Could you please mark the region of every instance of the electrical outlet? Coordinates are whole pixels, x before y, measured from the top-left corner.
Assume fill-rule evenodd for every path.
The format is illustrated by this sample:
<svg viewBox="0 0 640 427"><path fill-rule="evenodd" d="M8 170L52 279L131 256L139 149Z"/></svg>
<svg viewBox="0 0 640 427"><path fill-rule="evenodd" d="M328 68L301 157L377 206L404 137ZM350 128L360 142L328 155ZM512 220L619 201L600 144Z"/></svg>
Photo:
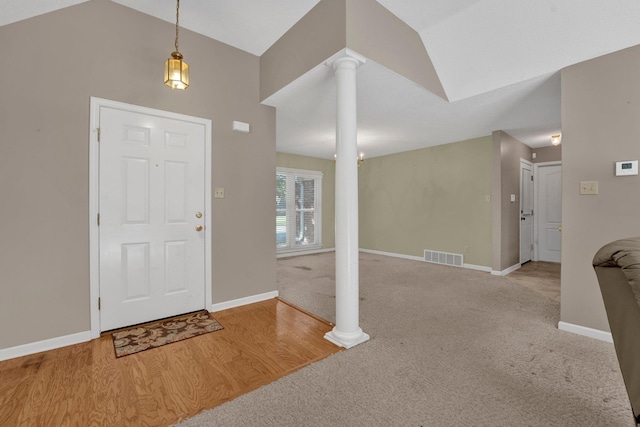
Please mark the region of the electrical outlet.
<svg viewBox="0 0 640 427"><path fill-rule="evenodd" d="M598 181L581 181L580 184L580 194L583 195L597 195L598 193Z"/></svg>
<svg viewBox="0 0 640 427"><path fill-rule="evenodd" d="M214 198L224 198L224 188L219 187L215 187L217 188L214 188Z"/></svg>

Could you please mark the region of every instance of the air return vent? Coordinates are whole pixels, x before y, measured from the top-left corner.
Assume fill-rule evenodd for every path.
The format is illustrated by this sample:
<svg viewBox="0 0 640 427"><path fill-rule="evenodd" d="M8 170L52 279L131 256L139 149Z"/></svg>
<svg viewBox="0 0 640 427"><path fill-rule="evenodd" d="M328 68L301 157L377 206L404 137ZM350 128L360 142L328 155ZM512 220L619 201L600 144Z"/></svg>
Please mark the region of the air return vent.
<svg viewBox="0 0 640 427"><path fill-rule="evenodd" d="M427 250L424 250L424 261L434 263L459 267L463 267L463 254L455 254L443 252Z"/></svg>

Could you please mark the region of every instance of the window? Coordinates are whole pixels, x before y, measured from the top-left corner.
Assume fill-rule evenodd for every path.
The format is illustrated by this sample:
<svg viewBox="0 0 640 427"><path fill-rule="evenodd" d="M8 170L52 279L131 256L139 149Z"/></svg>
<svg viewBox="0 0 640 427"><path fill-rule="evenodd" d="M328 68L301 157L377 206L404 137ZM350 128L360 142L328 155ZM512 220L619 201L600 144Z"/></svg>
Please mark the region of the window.
<svg viewBox="0 0 640 427"><path fill-rule="evenodd" d="M278 252L315 249L321 247L321 200L322 172L290 169L284 168L277 168L276 173L276 245Z"/></svg>

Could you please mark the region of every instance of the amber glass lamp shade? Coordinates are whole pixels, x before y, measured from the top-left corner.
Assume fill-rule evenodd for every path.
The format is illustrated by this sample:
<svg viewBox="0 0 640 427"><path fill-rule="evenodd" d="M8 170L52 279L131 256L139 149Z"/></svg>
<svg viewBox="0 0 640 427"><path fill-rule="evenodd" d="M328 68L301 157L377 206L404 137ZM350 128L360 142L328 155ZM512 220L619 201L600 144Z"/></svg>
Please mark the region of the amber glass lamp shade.
<svg viewBox="0 0 640 427"><path fill-rule="evenodd" d="M183 56L177 50L170 55L172 56L165 61L164 82L165 84L173 89L178 89L185 90L189 85L189 65L183 60Z"/></svg>

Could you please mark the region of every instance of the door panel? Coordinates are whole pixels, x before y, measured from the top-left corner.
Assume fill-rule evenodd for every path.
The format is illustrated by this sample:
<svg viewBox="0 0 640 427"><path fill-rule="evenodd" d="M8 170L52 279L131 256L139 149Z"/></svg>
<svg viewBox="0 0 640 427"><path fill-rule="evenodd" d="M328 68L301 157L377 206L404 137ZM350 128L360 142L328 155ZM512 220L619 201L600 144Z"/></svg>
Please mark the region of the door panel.
<svg viewBox="0 0 640 427"><path fill-rule="evenodd" d="M560 252L561 248L561 239L559 230L552 228L550 229L548 228L544 230L545 232L545 250L548 252Z"/></svg>
<svg viewBox="0 0 640 427"><path fill-rule="evenodd" d="M561 262L561 222L562 218L561 203L562 199L561 192L561 188L562 182L560 165L540 167L538 170L538 228L539 232L538 251L538 257L540 261L557 262Z"/></svg>
<svg viewBox="0 0 640 427"><path fill-rule="evenodd" d="M520 264L533 260L533 236L534 232L533 205L534 194L533 189L533 173L531 164L521 162L520 208Z"/></svg>
<svg viewBox="0 0 640 427"><path fill-rule="evenodd" d="M100 330L105 331L205 308L205 287L204 230L198 232L195 226L204 225L204 217L196 218L196 212L205 213L204 180L204 160L205 130L202 124L133 112L102 106L100 110L100 126L101 130L99 188L100 232Z"/></svg>
<svg viewBox="0 0 640 427"><path fill-rule="evenodd" d="M150 269L149 256L149 243L143 243L141 244L122 244L122 262L121 266L122 274L122 283L123 293L122 298L124 302L150 298L150 286L149 273Z"/></svg>
<svg viewBox="0 0 640 427"><path fill-rule="evenodd" d="M123 224L149 224L149 159L129 158L123 157L122 177L123 189L121 193L124 219L123 217Z"/></svg>
<svg viewBox="0 0 640 427"><path fill-rule="evenodd" d="M187 282L188 278L187 259L187 255L188 249L186 241L165 242L165 274L167 287L165 291L167 295L183 292L188 292L188 286Z"/></svg>

